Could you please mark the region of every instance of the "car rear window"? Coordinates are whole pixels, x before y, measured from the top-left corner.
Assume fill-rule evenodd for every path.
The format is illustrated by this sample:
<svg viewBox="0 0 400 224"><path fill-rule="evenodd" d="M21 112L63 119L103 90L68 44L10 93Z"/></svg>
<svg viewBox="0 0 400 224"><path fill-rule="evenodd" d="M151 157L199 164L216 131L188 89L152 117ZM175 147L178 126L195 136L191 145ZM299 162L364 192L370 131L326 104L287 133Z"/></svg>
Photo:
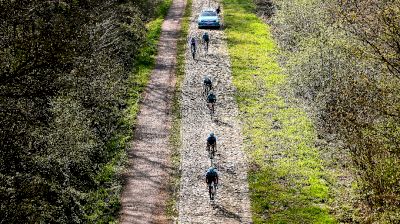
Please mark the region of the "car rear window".
<svg viewBox="0 0 400 224"><path fill-rule="evenodd" d="M208 12L204 12L200 15L203 16L217 16L216 12L212 12L206 11Z"/></svg>

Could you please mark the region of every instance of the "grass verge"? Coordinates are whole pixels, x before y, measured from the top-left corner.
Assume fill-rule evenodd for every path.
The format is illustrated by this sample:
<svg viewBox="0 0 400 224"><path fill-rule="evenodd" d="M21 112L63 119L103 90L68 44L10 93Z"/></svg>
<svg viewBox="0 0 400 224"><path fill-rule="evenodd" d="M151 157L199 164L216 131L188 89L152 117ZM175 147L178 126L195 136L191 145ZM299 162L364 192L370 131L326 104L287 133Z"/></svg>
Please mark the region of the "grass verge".
<svg viewBox="0 0 400 224"><path fill-rule="evenodd" d="M97 191L89 193L88 198L89 202L85 210L88 214L86 219L91 223L117 223L118 218L118 214L120 210L120 194L122 189L122 185L120 175L122 172L127 160L126 150L128 142L132 141L133 137L132 126L135 125L137 114L139 110L139 103L142 93L147 85L151 73L155 64L155 57L157 54L157 46L161 31L161 26L173 0L162 0L156 10L156 17L146 24L147 30L146 42L144 44L135 60L134 66L134 70L130 73L128 81L130 85L129 96L127 100L128 109L126 111L126 116L122 122L121 128L117 132L112 141L106 146L112 150L109 150L116 153L111 156L110 162L102 167L96 178L100 187Z"/></svg>
<svg viewBox="0 0 400 224"><path fill-rule="evenodd" d="M176 79L176 86L173 99L172 106L173 121L171 130L170 143L172 152L171 155L171 163L173 167L173 173L169 185L169 198L167 202L167 215L172 219L177 218L179 214L178 211L177 206L179 194L181 173L180 170L180 159L181 137L181 109L180 105L181 93L181 85L184 78L185 58L185 53L187 45L186 41L188 34L191 13L192 5L192 0L187 0L186 2L185 11L182 19L181 30L180 36L177 45L177 56Z"/></svg>
<svg viewBox="0 0 400 224"><path fill-rule="evenodd" d="M255 15L255 6L251 0L223 0L225 24L234 83L237 89L237 94L236 98L241 112L246 151L249 157L250 165L248 178L250 191L251 205L254 223L337 223L330 213L330 176L325 169L319 152L315 145L317 137L312 121L307 116L306 112L296 104L287 81L287 76L280 67L275 56L280 52L270 33L270 27Z"/></svg>

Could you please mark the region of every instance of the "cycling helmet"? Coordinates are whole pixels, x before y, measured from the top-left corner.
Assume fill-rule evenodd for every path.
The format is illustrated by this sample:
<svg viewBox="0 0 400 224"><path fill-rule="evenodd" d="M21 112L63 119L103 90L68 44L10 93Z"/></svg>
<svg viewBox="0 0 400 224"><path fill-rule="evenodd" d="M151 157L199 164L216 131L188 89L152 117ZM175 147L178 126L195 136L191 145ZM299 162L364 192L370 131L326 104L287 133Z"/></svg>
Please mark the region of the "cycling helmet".
<svg viewBox="0 0 400 224"><path fill-rule="evenodd" d="M214 136L214 133L212 132L211 131L210 136Z"/></svg>

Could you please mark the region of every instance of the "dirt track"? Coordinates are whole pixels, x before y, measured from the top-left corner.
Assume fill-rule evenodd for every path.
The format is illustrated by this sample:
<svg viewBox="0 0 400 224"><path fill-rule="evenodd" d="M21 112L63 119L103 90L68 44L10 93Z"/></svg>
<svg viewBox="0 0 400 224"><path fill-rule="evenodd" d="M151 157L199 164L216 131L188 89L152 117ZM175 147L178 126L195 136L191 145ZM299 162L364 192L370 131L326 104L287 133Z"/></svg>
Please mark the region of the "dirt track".
<svg viewBox="0 0 400 224"><path fill-rule="evenodd" d="M181 128L182 134L181 165L182 173L179 206L179 223L251 223L250 205L248 196L247 173L247 166L245 156L242 150L242 140L239 123L237 119L238 111L234 96L235 90L233 86L225 36L222 30L209 30L211 41L209 54L204 58L204 52L200 52L200 60L194 61L189 54L189 49L186 54L185 78L182 87L182 124ZM205 182L205 173L211 162L205 149L207 135L212 131L218 136L218 151L214 162L219 171L220 179L220 184L215 202L211 203L208 196L208 191ZM211 76L215 86L214 91L217 97L215 120L212 120L205 102L205 98L201 95L203 78L207 73ZM193 11L189 33L196 36L200 39L203 30L198 30L196 21L197 16L202 8L208 7L208 1L193 0ZM216 7L217 3L211 3L211 7Z"/></svg>
<svg viewBox="0 0 400 224"><path fill-rule="evenodd" d="M122 205L122 209L120 213L120 223L168 223L169 221L165 214L165 204L167 197L166 186L171 169L169 164L170 150L168 147L171 124L171 110L170 105L175 84L176 49L177 41L179 37L180 24L185 5L185 0L174 0L167 16L162 26L162 31L159 43L155 69L153 71L148 85L145 91L138 115L134 141L128 152L129 162L129 166L124 176L125 180L124 187L121 198Z"/></svg>

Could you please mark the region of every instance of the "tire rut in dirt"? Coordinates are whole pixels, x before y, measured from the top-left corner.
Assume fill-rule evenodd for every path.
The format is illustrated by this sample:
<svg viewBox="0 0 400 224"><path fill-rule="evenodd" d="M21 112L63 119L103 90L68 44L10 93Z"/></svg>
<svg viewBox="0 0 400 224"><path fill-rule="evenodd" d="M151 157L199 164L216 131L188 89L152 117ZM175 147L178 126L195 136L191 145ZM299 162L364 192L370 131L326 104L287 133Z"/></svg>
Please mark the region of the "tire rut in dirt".
<svg viewBox="0 0 400 224"><path fill-rule="evenodd" d="M166 215L167 183L171 170L169 158L170 158L169 140L171 125L171 105L175 81L176 51L177 42L179 35L180 23L185 5L185 0L174 0L169 12L164 21L162 27L155 67L152 72L148 85L144 93L137 119L134 140L128 152L128 167L124 175L125 182L123 191L121 197L121 202L120 223L169 223L170 221Z"/></svg>

